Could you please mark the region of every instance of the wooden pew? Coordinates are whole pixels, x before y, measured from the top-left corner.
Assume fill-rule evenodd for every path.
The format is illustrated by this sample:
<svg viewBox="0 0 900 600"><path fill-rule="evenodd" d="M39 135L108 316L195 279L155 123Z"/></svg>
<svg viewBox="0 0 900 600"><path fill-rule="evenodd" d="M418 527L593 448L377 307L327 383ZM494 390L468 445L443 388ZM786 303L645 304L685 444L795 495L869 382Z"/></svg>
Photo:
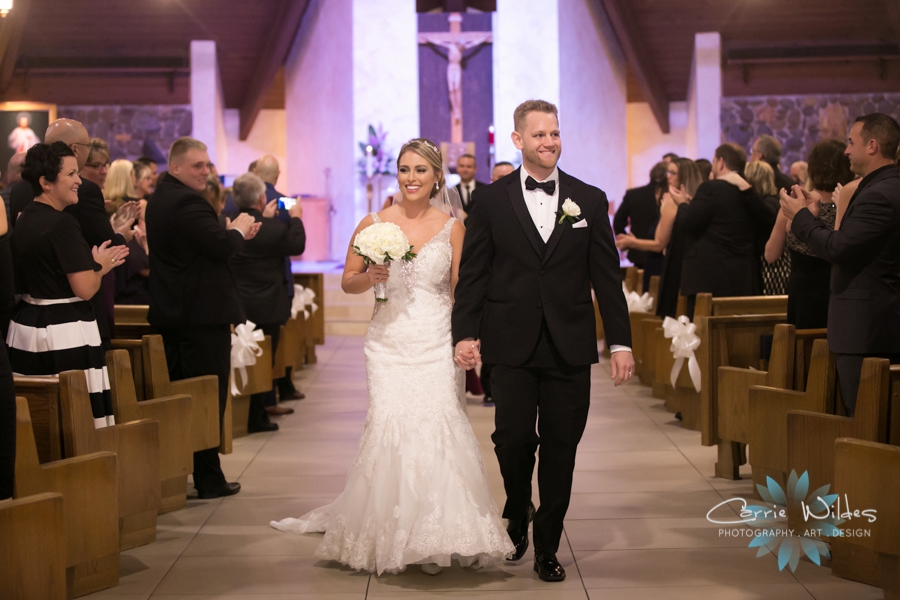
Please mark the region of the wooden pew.
<svg viewBox="0 0 900 600"><path fill-rule="evenodd" d="M127 352L130 358L132 375L136 398L140 402L145 400L145 387L144 376L143 353L143 346L141 338L135 339L111 339L111 350L123 350Z"/></svg>
<svg viewBox="0 0 900 600"><path fill-rule="evenodd" d="M749 419L748 442L750 447L749 458L753 473L754 490L757 484L767 486L766 477L771 476L783 489L790 471L788 452L788 411L802 410L820 413L833 413L835 400L835 357L828 349L827 340L818 339L813 342L813 348L805 391L786 390L763 386L751 386L749 398Z"/></svg>
<svg viewBox="0 0 900 600"><path fill-rule="evenodd" d="M774 325L786 319L787 296L769 296L713 298L711 294L697 294L693 321L697 326L696 334L701 338L701 343L695 354L699 363L703 382L700 389L708 389L717 382L718 366L729 364L736 366L748 366L752 363L759 364L759 336L774 329ZM657 381L665 386L666 407L670 412L682 412L682 422L685 428L697 430L717 421L710 409L703 410L701 406L701 393L696 392L686 367L680 371L675 387L671 386L669 379L675 360L670 350L671 340L662 336L660 328L660 338L657 342L657 354L656 375ZM714 331L709 339L709 317L739 317L731 320L719 320L717 325L721 330ZM716 331L731 331L721 335ZM758 315L752 319L748 315Z"/></svg>
<svg viewBox="0 0 900 600"><path fill-rule="evenodd" d="M882 587L885 600L900 600L900 506L897 501L900 496L900 447L856 439L840 438L835 441L834 481L833 492L844 498L845 493L854 508L862 510L872 509L877 511L877 520L870 524L866 518L848 520L844 527L868 529L872 536L832 538L832 570L835 575L868 583ZM847 556L851 558L859 556L867 559L865 571L846 571Z"/></svg>
<svg viewBox="0 0 900 600"><path fill-rule="evenodd" d="M813 490L835 481L835 441L840 438L851 438L868 442L887 443L891 389L900 387L900 365L892 367L887 359L866 358L863 362L854 418L803 411L788 411L788 467L799 474L805 471L809 474L809 489ZM861 548L848 538L832 540L832 569L840 576L874 585L880 584L877 569L877 553L870 549ZM858 506L855 489L847 492L854 506ZM900 471L893 473L893 478L900 476ZM881 527L880 519L873 527ZM799 514L794 518L803 521Z"/></svg>
<svg viewBox="0 0 900 600"><path fill-rule="evenodd" d="M145 396L152 399L185 394L191 396L191 432L192 448L194 452L220 446L219 404L218 399L218 378L212 375L190 378L177 381L170 381L162 337L158 335L149 335L142 338L142 356L144 363L144 377L146 388Z"/></svg>
<svg viewBox="0 0 900 600"><path fill-rule="evenodd" d="M66 600L66 533L62 495L58 493L41 493L6 502L0 502L0 589L7 600L31 600L35 599Z"/></svg>
<svg viewBox="0 0 900 600"><path fill-rule="evenodd" d="M223 446L230 447L234 439L248 435L247 427L249 411L250 395L272 390L273 379L271 337L267 335L259 345L263 352L257 359L254 365L247 367L247 382L238 381L238 388L242 394L233 397L231 390L231 380L229 384L228 403L223 426ZM231 378L235 377L235 373L232 369ZM231 426L227 426L230 420Z"/></svg>
<svg viewBox="0 0 900 600"><path fill-rule="evenodd" d="M151 543L156 540L156 523L160 500L160 474L159 429L157 420L145 419L123 423L95 430L84 371L66 371L59 374L59 391L63 420L63 435L66 457L72 457L85 455L100 451L116 452L117 460L117 478L120 551Z"/></svg>
<svg viewBox="0 0 900 600"><path fill-rule="evenodd" d="M306 360L307 350L306 341L304 337L304 317L301 313L295 318L290 319L281 328L279 344L275 356L275 364L273 368L273 378L279 378L285 375L288 368L298 370L302 369Z"/></svg>
<svg viewBox="0 0 900 600"><path fill-rule="evenodd" d="M43 465L39 464L27 401L17 396L16 458L15 475L15 497L20 498L43 493L57 493L63 496L63 518L65 523L66 573L67 597L78 597L118 585L119 546L117 485L116 480L116 454L106 451L47 463Z"/></svg>
<svg viewBox="0 0 900 600"><path fill-rule="evenodd" d="M703 445L718 445L718 455L715 476L730 479L739 479L739 466L745 462L742 446L748 443L749 411L749 391L751 386L760 385L782 389L797 389L805 386L805 375L801 386L795 377L795 373L806 372L805 362L811 352L812 344L815 339L825 339L826 329L796 331L793 325L781 324L775 326L773 343L767 371L729 366L719 366L718 371L718 385L701 395L701 403L704 411L709 410L707 403L717 402L717 428L705 427L701 429Z"/></svg>
<svg viewBox="0 0 900 600"><path fill-rule="evenodd" d="M294 278L294 283L310 289L315 293L315 299L318 309L309 318L300 322L306 347L306 353L305 357L308 364L315 364L317 360L315 346L325 344L324 291L324 275L320 273L295 273Z"/></svg>
<svg viewBox="0 0 900 600"><path fill-rule="evenodd" d="M114 305L114 319L115 323L114 338L121 339L139 339L144 335L149 335L154 333L148 321L148 316L149 306L145 305Z"/></svg>
<svg viewBox="0 0 900 600"><path fill-rule="evenodd" d="M15 375L14 380L16 395L26 398L31 416L30 418L38 459L41 464L61 460L64 456L64 450L62 430L62 419L57 384L59 378L46 376L36 377L23 376ZM48 383L54 384L48 387Z"/></svg>
<svg viewBox="0 0 900 600"><path fill-rule="evenodd" d="M654 276L650 278L648 294L653 301L649 312L639 311L629 312L629 318L632 336L632 350L635 363L635 374L641 379L645 361L644 343L642 327L643 323L646 319L657 320L656 313L659 291L660 276ZM647 361L652 364L654 361Z"/></svg>
<svg viewBox="0 0 900 600"><path fill-rule="evenodd" d="M115 350L107 353L107 361L114 413L118 422L125 422L143 419L155 419L159 425L159 444L160 514L179 509L186 505L187 476L193 471L193 449L191 443L191 397L185 394L137 402L135 384L131 376L132 366L128 353L123 350Z"/></svg>

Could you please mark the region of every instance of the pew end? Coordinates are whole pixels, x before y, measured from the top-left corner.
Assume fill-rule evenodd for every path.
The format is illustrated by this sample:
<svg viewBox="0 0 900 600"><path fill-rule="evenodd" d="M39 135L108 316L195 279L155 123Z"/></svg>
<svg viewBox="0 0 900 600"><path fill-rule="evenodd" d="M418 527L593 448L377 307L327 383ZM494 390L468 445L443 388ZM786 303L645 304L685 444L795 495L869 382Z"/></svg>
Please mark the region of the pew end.
<svg viewBox="0 0 900 600"><path fill-rule="evenodd" d="M58 493L41 493L6 502L0 502L0 565L0 588L7 600L30 600L34 599L65 600L67 596L66 563L66 531L64 515L63 496Z"/></svg>
<svg viewBox="0 0 900 600"><path fill-rule="evenodd" d="M229 393L228 399L231 409L230 414L231 420L230 427L227 415L224 421L223 430L227 438L227 432L231 431L231 438L226 442L230 446L233 439L247 436L250 405L250 395L271 391L273 387L272 349L271 336L265 336L263 341L258 344L262 352L254 364L246 367L246 381L232 369L230 376ZM237 377L241 378L236 386L240 393L236 397L232 393L233 378ZM226 415L230 412L226 410Z"/></svg>

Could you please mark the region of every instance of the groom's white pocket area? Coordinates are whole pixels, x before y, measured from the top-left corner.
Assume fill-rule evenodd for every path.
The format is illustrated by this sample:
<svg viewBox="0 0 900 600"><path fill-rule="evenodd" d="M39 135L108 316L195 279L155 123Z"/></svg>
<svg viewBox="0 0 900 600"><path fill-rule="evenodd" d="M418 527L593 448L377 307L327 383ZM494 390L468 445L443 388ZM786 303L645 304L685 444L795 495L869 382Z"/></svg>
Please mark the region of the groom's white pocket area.
<svg viewBox="0 0 900 600"><path fill-rule="evenodd" d="M579 228L585 228L589 225L588 224L585 218L581 220L572 224L572 229Z"/></svg>

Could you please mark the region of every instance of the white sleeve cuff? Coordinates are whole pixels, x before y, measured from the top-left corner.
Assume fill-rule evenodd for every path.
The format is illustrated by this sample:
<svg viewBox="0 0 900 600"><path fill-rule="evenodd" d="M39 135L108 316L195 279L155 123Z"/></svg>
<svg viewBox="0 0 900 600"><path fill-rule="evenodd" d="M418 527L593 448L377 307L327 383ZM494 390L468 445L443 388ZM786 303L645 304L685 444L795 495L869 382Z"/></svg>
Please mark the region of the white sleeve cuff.
<svg viewBox="0 0 900 600"><path fill-rule="evenodd" d="M613 353L626 351L628 352L632 352L632 348L627 346L617 345L611 345L609 349L611 354Z"/></svg>
<svg viewBox="0 0 900 600"><path fill-rule="evenodd" d="M239 229L232 229L234 230L241 234L242 238L246 238L246 237L243 232Z"/></svg>

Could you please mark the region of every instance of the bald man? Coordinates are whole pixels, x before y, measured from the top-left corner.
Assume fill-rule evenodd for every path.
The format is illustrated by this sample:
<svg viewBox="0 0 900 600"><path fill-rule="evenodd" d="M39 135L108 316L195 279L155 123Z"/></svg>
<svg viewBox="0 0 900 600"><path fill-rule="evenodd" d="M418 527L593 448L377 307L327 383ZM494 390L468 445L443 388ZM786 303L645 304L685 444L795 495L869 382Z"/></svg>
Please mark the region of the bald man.
<svg viewBox="0 0 900 600"><path fill-rule="evenodd" d="M65 208L78 221L85 239L90 246L99 246L108 240L113 245L125 245L133 235L132 227L134 223L134 204L116 214L114 228L105 210L102 189L96 184L83 178L78 193L78 202ZM79 171L83 169L89 154L89 135L83 124L75 120L62 118L55 121L49 125L44 138L46 144L61 141L71 148L77 160ZM111 271L103 279L100 290L91 300L104 348L109 350L109 343L113 330L115 274ZM10 204L13 226L18 215L34 198L33 187L17 185L11 193Z"/></svg>

